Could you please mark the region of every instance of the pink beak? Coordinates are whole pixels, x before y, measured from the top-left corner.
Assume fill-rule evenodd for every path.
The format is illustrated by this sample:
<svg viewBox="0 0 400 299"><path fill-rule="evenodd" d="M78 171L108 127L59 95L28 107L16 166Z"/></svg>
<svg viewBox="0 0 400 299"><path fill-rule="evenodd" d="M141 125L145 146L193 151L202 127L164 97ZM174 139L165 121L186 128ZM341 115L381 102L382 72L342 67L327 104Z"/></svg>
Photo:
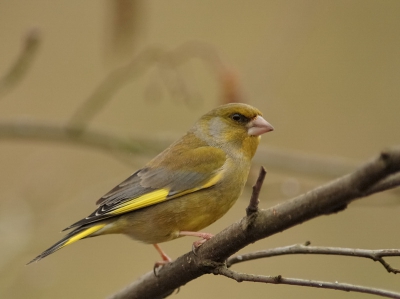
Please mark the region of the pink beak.
<svg viewBox="0 0 400 299"><path fill-rule="evenodd" d="M259 136L263 134L274 130L273 126L269 123L262 117L260 116L258 116L248 123L248 134L252 136Z"/></svg>

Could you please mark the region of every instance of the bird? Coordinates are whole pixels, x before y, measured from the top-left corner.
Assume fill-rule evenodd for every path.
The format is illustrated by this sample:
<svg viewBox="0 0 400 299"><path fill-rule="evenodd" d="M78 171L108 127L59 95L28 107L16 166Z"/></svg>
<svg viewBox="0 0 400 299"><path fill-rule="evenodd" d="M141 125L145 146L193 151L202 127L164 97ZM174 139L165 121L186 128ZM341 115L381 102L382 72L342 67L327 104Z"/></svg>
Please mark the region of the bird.
<svg viewBox="0 0 400 299"><path fill-rule="evenodd" d="M72 229L65 237L32 260L28 264L38 261L60 249L82 239L109 234L124 234L136 240L153 245L163 259L159 264L171 262L171 258L157 244L185 236L192 236L201 238L192 245L198 247L214 235L200 231L220 218L232 207L243 191L251 165L251 161L259 144L261 135L274 130L273 126L264 119L261 112L255 107L242 103L230 103L215 108L202 116L183 137L173 143L144 166L99 199L96 210L88 216L67 227L64 231Z"/></svg>

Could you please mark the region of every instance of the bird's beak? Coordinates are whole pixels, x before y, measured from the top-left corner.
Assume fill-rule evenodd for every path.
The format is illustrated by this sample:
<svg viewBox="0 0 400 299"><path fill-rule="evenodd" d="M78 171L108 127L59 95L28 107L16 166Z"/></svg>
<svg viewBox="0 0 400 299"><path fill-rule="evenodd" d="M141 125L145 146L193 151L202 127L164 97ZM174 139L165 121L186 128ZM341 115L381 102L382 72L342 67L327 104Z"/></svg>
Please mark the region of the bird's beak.
<svg viewBox="0 0 400 299"><path fill-rule="evenodd" d="M260 116L258 116L252 120L248 123L248 134L252 136L259 136L263 134L274 130L273 126L269 123L262 117Z"/></svg>

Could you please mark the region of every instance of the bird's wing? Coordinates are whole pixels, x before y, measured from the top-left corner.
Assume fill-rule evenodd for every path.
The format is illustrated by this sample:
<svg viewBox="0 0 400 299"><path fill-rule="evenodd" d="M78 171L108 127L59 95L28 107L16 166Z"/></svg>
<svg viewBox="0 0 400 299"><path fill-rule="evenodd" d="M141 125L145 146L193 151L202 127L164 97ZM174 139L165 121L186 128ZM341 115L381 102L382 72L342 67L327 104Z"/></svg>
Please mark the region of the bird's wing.
<svg viewBox="0 0 400 299"><path fill-rule="evenodd" d="M73 224L66 229L87 224L143 208L149 206L209 187L213 186L221 180L223 176L223 166L226 160L226 155L224 151L214 147L205 146L192 149L185 149L177 153L174 151L168 151L161 161L157 161L138 171L133 174L98 200L99 207L89 216ZM179 154L179 158L170 160L170 156Z"/></svg>

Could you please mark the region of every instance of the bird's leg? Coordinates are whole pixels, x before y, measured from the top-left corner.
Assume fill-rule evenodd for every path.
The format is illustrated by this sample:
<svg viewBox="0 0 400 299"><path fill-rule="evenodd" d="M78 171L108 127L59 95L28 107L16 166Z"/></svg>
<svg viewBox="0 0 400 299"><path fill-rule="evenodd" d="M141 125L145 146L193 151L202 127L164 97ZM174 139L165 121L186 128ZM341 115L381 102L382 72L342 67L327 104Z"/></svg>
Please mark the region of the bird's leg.
<svg viewBox="0 0 400 299"><path fill-rule="evenodd" d="M179 236L192 236L202 238L199 240L194 242L192 248L192 249L195 254L195 250L199 247L205 242L213 237L213 234L201 232L182 231L180 231L179 234Z"/></svg>
<svg viewBox="0 0 400 299"><path fill-rule="evenodd" d="M170 262L173 260L160 248L161 247L157 244L153 244L153 245L160 255L162 259L162 261L156 262L156 266L160 266Z"/></svg>
<svg viewBox="0 0 400 299"><path fill-rule="evenodd" d="M166 264L172 261L172 259L162 250L158 244L153 244L153 245L160 255L162 259L162 261L155 262L153 269L154 274L157 278L158 276L158 268L161 267Z"/></svg>

